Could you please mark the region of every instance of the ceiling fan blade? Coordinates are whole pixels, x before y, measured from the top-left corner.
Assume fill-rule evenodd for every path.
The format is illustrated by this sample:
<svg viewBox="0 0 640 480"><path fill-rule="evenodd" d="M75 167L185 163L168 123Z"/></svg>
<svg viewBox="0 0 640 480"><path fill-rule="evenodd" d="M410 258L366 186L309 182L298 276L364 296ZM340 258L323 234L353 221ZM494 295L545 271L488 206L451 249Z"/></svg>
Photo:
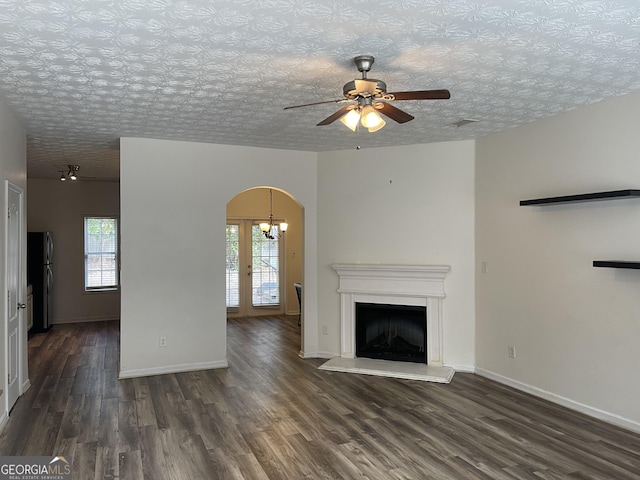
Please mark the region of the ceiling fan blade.
<svg viewBox="0 0 640 480"><path fill-rule="evenodd" d="M343 102L346 100L344 99L339 99L337 100L325 101L317 102L306 104L292 106L284 107L284 110L303 107L333 103L338 103Z"/></svg>
<svg viewBox="0 0 640 480"><path fill-rule="evenodd" d="M388 103L380 102L376 104L376 110L377 110L395 121L399 123L405 123L414 119L414 117L407 113Z"/></svg>
<svg viewBox="0 0 640 480"><path fill-rule="evenodd" d="M321 126L330 124L344 115L350 111L353 107L353 105L348 105L343 107L339 110L319 123L318 122L317 126Z"/></svg>
<svg viewBox="0 0 640 480"><path fill-rule="evenodd" d="M425 100L450 99L450 91L442 89L444 90L433 90L415 91L401 92L389 93L395 97L395 100Z"/></svg>

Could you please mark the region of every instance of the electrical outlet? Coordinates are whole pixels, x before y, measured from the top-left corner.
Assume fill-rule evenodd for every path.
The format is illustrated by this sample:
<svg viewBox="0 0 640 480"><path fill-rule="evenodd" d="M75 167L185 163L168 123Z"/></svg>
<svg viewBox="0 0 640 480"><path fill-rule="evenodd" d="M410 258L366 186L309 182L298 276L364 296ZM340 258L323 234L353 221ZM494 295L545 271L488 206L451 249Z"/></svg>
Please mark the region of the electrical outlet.
<svg viewBox="0 0 640 480"><path fill-rule="evenodd" d="M508 353L509 357L515 359L516 357L516 350L514 346L509 346L508 349Z"/></svg>
<svg viewBox="0 0 640 480"><path fill-rule="evenodd" d="M165 347L167 346L167 342L166 337L162 336L160 337L159 338L159 346L161 347Z"/></svg>
<svg viewBox="0 0 640 480"><path fill-rule="evenodd" d="M482 273L488 273L489 270L488 263L487 261L482 261L481 264L481 269Z"/></svg>
<svg viewBox="0 0 640 480"><path fill-rule="evenodd" d="M324 324L323 326L322 324L322 334L324 335L328 335L328 325Z"/></svg>

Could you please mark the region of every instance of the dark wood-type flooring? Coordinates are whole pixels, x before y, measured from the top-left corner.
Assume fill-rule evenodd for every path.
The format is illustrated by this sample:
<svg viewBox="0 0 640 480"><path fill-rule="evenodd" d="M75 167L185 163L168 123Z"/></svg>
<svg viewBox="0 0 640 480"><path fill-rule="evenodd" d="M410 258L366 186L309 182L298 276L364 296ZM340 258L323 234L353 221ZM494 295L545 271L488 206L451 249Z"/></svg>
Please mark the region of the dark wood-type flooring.
<svg viewBox="0 0 640 480"><path fill-rule="evenodd" d="M297 356L300 340L296 316L229 320L228 339L230 368L117 381L119 335L117 322L54 326L50 333L34 335L29 342L31 388L18 401L0 438L0 455L65 455L73 459L74 480L281 479L640 479L640 436L538 399L475 375L457 373L449 385L321 371L316 369L322 360L302 360Z"/></svg>

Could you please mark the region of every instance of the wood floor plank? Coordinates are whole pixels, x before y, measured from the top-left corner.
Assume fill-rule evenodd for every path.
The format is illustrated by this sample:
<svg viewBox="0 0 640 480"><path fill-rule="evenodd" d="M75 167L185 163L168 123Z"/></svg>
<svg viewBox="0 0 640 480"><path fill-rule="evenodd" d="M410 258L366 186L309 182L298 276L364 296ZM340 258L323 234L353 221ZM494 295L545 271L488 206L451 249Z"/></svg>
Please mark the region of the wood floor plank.
<svg viewBox="0 0 640 480"><path fill-rule="evenodd" d="M193 431L201 437L205 447L210 450L214 450L226 442L227 438L220 428L221 426L211 414L207 406L198 399L186 400L185 402L192 417L194 422L194 427Z"/></svg>
<svg viewBox="0 0 640 480"><path fill-rule="evenodd" d="M122 480L133 479L144 479L144 470L142 464L141 452L138 450L122 452L119 457L118 475L113 478ZM104 480L109 480L106 476Z"/></svg>
<svg viewBox="0 0 640 480"><path fill-rule="evenodd" d="M132 383L135 385L135 411L137 415L137 423L139 427L150 426L152 425L158 427L158 415L156 412L149 387L145 380L146 379L134 379Z"/></svg>
<svg viewBox="0 0 640 480"><path fill-rule="evenodd" d="M97 450L97 446L95 442L91 442L87 443L77 443L75 453L72 463L72 477L85 480L89 480L93 479L98 480L95 476L96 468Z"/></svg>
<svg viewBox="0 0 640 480"><path fill-rule="evenodd" d="M117 398L110 398L106 399L102 398L102 407L100 413L97 431L97 440L99 446L109 446L118 444L119 407L119 403Z"/></svg>
<svg viewBox="0 0 640 480"><path fill-rule="evenodd" d="M68 459L73 459L75 455L77 440L76 438L62 438L59 434L56 441L56 442L52 451L56 452L55 454L60 456L64 456Z"/></svg>
<svg viewBox="0 0 640 480"><path fill-rule="evenodd" d="M31 429L28 439L24 446L20 455L40 455L40 452L52 451L56 442L62 419L63 414L58 412L48 412L44 411L38 418L39 421L36 427Z"/></svg>
<svg viewBox="0 0 640 480"><path fill-rule="evenodd" d="M221 449L208 450L217 475L220 480L244 480L248 479L257 480L270 480L253 454L249 454L236 456L231 456Z"/></svg>
<svg viewBox="0 0 640 480"><path fill-rule="evenodd" d="M168 460L166 457L160 437L160 430L154 426L145 426L139 428L143 478L146 480L172 480L168 470Z"/></svg>
<svg viewBox="0 0 640 480"><path fill-rule="evenodd" d="M171 461L170 463L176 477L197 478L216 480L218 477L214 463L200 436L190 431L179 429L168 429L162 432L162 440L166 450L171 451Z"/></svg>
<svg viewBox="0 0 640 480"><path fill-rule="evenodd" d="M96 449L95 473L93 478L97 480L115 480L121 478L124 480L126 478L142 478L142 476L136 477L128 477L120 476L120 456L118 453L116 445L111 445L107 446L98 446Z"/></svg>
<svg viewBox="0 0 640 480"><path fill-rule="evenodd" d="M32 408L38 408L47 407L56 389L59 377L52 375L46 375L39 385L39 389L32 405Z"/></svg>
<svg viewBox="0 0 640 480"><path fill-rule="evenodd" d="M640 480L640 436L475 375L457 373L449 385L322 371L317 369L323 359L299 359L300 333L296 317L279 316L228 320L228 369L189 372L121 380L117 377L119 357L119 322L99 322L71 325L56 325L47 333L29 336L30 389L18 400L0 437L0 455L64 455L73 459L74 477L83 480L168 480L431 479L438 480L591 479Z"/></svg>
<svg viewBox="0 0 640 480"><path fill-rule="evenodd" d="M76 373L77 369L81 364L84 358L81 354L71 354L66 357L66 359L63 370L60 377L74 377Z"/></svg>
<svg viewBox="0 0 640 480"><path fill-rule="evenodd" d="M138 418L135 401L123 400L119 399L118 406L117 428L118 436L118 444L120 447L120 451L124 451L139 450L139 439Z"/></svg>

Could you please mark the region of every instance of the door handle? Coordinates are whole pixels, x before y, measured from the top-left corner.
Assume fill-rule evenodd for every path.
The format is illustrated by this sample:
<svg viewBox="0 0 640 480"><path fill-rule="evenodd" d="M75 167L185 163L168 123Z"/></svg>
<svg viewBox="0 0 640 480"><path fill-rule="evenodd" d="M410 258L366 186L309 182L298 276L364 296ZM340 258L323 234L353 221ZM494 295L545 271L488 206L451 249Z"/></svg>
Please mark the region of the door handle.
<svg viewBox="0 0 640 480"><path fill-rule="evenodd" d="M17 306L18 310L21 309L26 309L27 305L25 304L18 303Z"/></svg>

